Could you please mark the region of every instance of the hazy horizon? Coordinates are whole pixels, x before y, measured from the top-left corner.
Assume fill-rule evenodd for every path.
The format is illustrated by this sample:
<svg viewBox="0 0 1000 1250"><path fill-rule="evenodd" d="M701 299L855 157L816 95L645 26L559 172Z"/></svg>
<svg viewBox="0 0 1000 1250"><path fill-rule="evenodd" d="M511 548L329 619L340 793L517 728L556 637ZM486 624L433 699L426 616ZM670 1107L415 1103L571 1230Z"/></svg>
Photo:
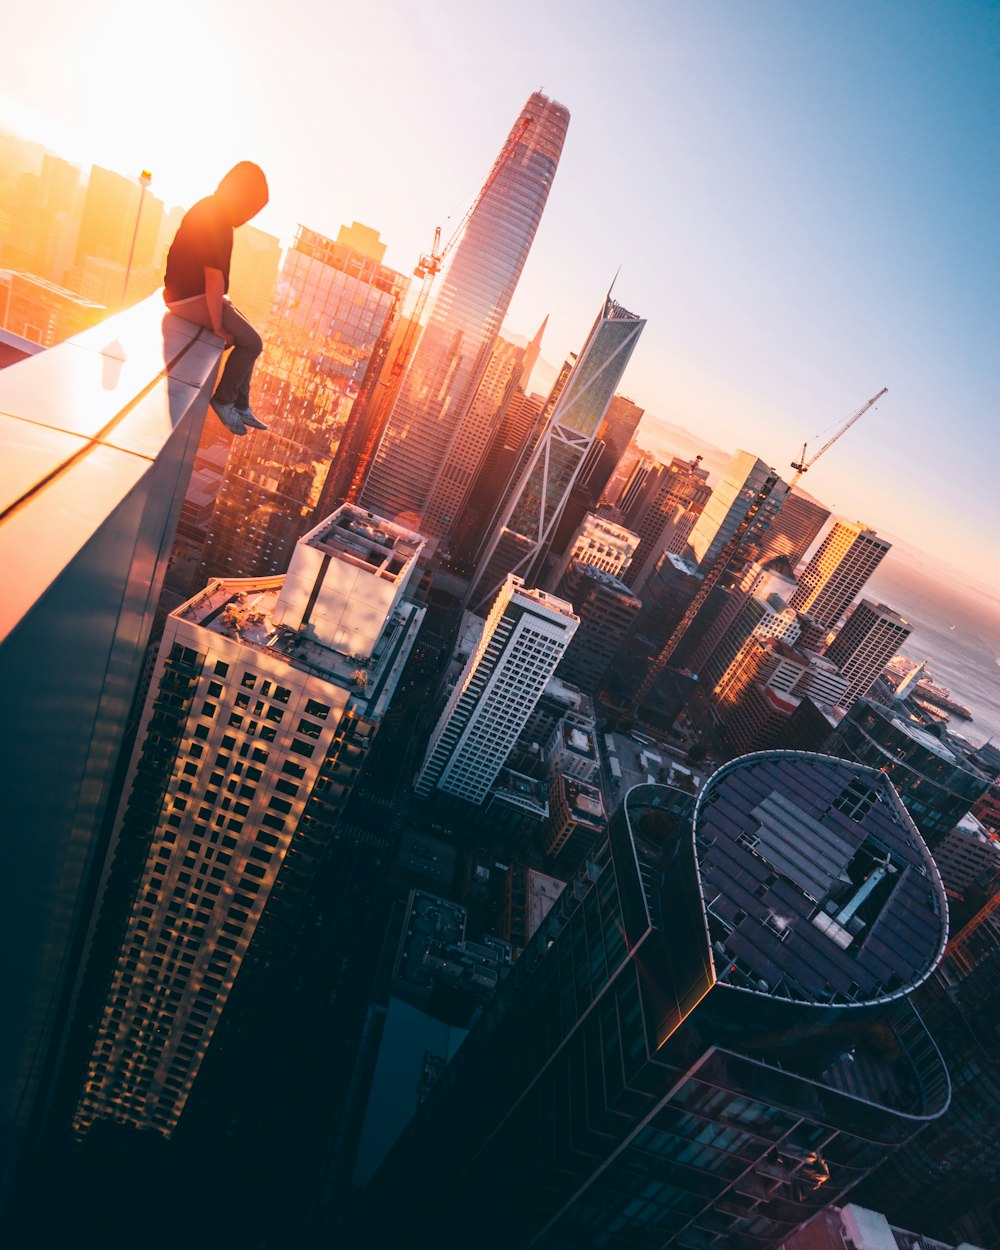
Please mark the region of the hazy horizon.
<svg viewBox="0 0 1000 1250"><path fill-rule="evenodd" d="M447 240L480 185L524 99L538 87L568 106L572 122L546 212L505 325L506 333L531 336L548 313L545 358L557 361L578 350L616 272L615 297L648 320L621 389L653 417L694 430L710 445L747 448L778 467L814 448L884 385L889 394L810 471L810 494L976 576L995 565L997 442L1000 251L993 220L1000 195L1000 167L993 157L1000 131L1000 9L934 0L853 0L825 10L781 0L751 9L716 0L700 6L627 0L614 11L588 0L537 7L515 0L500 15L448 0L424 7L393 0L375 9L312 9L304 22L276 26L259 0L180 0L152 49L123 0L102 0L84 10L66 0L40 0L36 6L7 6L0 23L11 56L0 92L0 124L73 160L130 172L153 170L152 191L170 208L204 196L235 159L256 158L268 172L273 198L255 224L288 242L299 222L330 236L355 219L380 230L390 265L408 274L439 223ZM190 59L189 30L197 29L219 81L252 82L237 110L211 110L201 93L172 93L169 74Z"/></svg>

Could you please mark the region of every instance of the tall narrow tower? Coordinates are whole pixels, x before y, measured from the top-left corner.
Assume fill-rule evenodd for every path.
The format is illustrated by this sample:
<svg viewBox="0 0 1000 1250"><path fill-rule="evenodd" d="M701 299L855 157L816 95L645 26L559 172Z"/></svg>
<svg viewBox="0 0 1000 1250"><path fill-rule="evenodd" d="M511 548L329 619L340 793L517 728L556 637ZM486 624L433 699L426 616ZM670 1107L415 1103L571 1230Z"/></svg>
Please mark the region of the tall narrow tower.
<svg viewBox="0 0 1000 1250"><path fill-rule="evenodd" d="M790 607L809 614L822 628L833 629L892 545L860 522L849 523L837 520L802 574L798 589L790 600Z"/></svg>
<svg viewBox="0 0 1000 1250"><path fill-rule="evenodd" d="M502 150L500 158L454 252L390 416L360 496L363 506L411 525L433 538L446 535L474 476L490 432L472 403L536 232L560 156L569 121L568 109L536 92L526 102Z"/></svg>
<svg viewBox="0 0 1000 1250"><path fill-rule="evenodd" d="M468 603L475 608L491 600L511 571L529 583L541 574L541 566L569 495L645 324L645 320L616 303L609 294L554 406L548 426L528 460L501 519L483 551Z"/></svg>
<svg viewBox="0 0 1000 1250"><path fill-rule="evenodd" d="M417 793L427 798L435 787L474 803L481 804L580 623L569 604L539 590L523 588L520 578L509 576L493 604L474 649L433 732L415 787Z"/></svg>
<svg viewBox="0 0 1000 1250"><path fill-rule="evenodd" d="M331 837L371 741L384 718L424 612L408 599L423 538L347 504L298 542L285 577L216 580L169 616L118 814L116 834L120 857L147 851L103 1006L99 1011L84 1089L73 1122L78 1136L103 1119L171 1137L255 935L282 913L281 886L300 873Z"/></svg>

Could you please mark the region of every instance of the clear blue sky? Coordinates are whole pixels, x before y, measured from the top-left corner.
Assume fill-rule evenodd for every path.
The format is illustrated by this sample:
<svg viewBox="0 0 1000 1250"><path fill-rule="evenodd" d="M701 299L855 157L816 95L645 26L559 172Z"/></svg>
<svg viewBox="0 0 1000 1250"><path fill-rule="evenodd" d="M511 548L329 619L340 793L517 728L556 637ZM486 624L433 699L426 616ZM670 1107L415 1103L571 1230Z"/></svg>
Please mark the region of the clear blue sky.
<svg viewBox="0 0 1000 1250"><path fill-rule="evenodd" d="M235 159L257 159L270 175L273 201L257 223L287 240L299 221L327 234L356 218L381 230L391 263L406 272L450 213L462 213L530 90L541 88L567 105L573 115L561 167L507 325L527 336L551 313L544 354L553 363L579 346L617 268L616 297L649 320L622 389L651 413L694 430L719 447L749 449L783 468L885 385L890 393L812 471L803 484L825 502L989 580L1000 581L1000 436L1000 241L1000 4L966 0L652 2L392 0L371 4L302 0L284 11L263 0L179 0L149 19L131 2L41 0L4 7L0 34L7 56L0 92L0 122L84 162L154 172L153 188L169 205L197 199Z"/></svg>

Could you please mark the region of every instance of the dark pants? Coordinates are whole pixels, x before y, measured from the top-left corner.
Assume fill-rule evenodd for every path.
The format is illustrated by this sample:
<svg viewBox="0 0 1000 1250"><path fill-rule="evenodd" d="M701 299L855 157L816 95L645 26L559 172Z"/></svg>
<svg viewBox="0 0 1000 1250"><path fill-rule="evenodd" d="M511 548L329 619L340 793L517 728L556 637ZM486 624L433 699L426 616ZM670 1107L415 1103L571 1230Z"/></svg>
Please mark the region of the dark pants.
<svg viewBox="0 0 1000 1250"><path fill-rule="evenodd" d="M250 408L250 386L254 365L263 348L263 342L257 331L229 301L224 298L222 309L222 326L234 341L215 390L214 399L217 403L235 404L238 409ZM212 325L205 296L194 298L167 305L170 312L193 323L212 329Z"/></svg>

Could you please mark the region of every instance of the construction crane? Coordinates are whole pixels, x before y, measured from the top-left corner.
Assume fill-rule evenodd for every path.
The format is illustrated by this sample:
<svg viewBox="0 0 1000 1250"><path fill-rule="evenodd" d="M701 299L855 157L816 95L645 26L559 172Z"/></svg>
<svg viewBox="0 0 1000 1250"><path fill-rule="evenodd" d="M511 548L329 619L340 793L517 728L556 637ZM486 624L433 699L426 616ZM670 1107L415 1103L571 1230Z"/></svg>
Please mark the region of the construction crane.
<svg viewBox="0 0 1000 1250"><path fill-rule="evenodd" d="M705 603L710 593L728 570L739 553L745 538L780 479L773 469L756 494L746 514L705 575L698 592L669 638L657 656L630 703L630 710L635 714L672 657L677 647ZM888 388L883 388L843 424L811 458L806 459L807 445L803 445L800 461L790 464L796 472L789 486L789 491L796 485L803 475L866 412L886 393Z"/></svg>
<svg viewBox="0 0 1000 1250"><path fill-rule="evenodd" d="M883 387L877 394L872 397L845 422L823 445L812 457L806 460L807 444L803 444L800 461L791 463L790 467L796 470L796 475L792 480L789 486L789 491L795 487L803 474L853 426L857 420L867 412L879 400L887 393L888 387Z"/></svg>
<svg viewBox="0 0 1000 1250"><path fill-rule="evenodd" d="M356 469L345 497L351 502L356 498L371 459L382 433L389 408L410 358L421 327L422 317L435 279L463 232L502 170L516 150L526 130L535 118L526 114L511 132L471 205L458 223L446 244L441 246L442 227L436 226L432 247L429 252L421 254L412 274L422 282L387 376L378 382L381 394L372 397L370 418L366 423L367 437L355 461Z"/></svg>

